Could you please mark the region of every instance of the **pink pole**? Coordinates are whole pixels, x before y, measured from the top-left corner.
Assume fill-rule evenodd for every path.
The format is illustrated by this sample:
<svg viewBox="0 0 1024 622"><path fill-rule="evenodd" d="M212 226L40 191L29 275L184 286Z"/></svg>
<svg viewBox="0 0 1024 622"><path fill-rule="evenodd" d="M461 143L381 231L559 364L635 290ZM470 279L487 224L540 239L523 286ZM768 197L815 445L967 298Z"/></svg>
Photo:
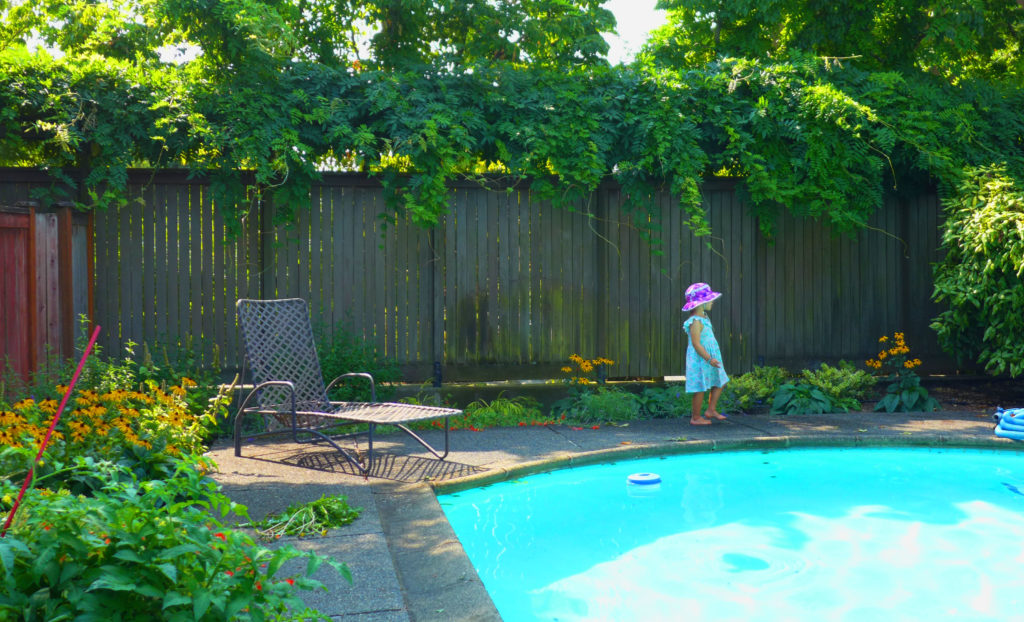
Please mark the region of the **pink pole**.
<svg viewBox="0 0 1024 622"><path fill-rule="evenodd" d="M88 356L96 341L101 327L96 326L76 370L57 410L45 437L40 445L37 455L28 473L17 498L0 532L0 538L5 537L7 531L27 489L32 481L34 473L34 467L40 460L71 394Z"/></svg>

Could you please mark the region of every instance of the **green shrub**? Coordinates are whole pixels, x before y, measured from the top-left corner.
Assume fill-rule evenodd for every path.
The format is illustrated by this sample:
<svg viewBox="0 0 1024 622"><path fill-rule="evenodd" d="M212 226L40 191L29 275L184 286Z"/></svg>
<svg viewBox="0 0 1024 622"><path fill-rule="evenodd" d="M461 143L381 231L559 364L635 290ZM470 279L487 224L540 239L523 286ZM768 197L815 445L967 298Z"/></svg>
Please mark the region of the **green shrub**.
<svg viewBox="0 0 1024 622"><path fill-rule="evenodd" d="M640 413L640 402L636 395L630 392L615 388L600 387L596 390L582 392L568 402L563 401L563 406L557 409L553 406L553 416L557 418L561 417L572 423L597 425L607 423L619 423L637 419Z"/></svg>
<svg viewBox="0 0 1024 622"><path fill-rule="evenodd" d="M739 409L745 412L756 412L763 411L769 408L773 397L790 376L789 372L783 368L772 366L755 366L752 371L731 379L725 386L722 397L723 405L719 410Z"/></svg>
<svg viewBox="0 0 1024 622"><path fill-rule="evenodd" d="M528 425L544 420L543 414L540 408L540 404L536 399L524 395L508 398L500 396L491 401L479 400L470 403L464 410L464 420L454 421L453 425L483 429L489 427L512 427L524 423Z"/></svg>
<svg viewBox="0 0 1024 622"><path fill-rule="evenodd" d="M105 486L89 497L35 490L27 494L6 537L0 540L0 619L11 620L263 620L305 608L295 590L323 589L323 585L311 577L318 566L326 562L351 581L348 569L342 564L311 554L300 553L289 545L274 551L258 546L248 534L227 528L210 512L244 514L245 508L232 503L190 463L182 463L173 476L163 481L136 482L126 470L111 463L88 463L81 461L79 468L104 473ZM280 566L289 559L308 558L303 575L280 577ZM5 503L17 490L11 483L3 481Z"/></svg>
<svg viewBox="0 0 1024 622"><path fill-rule="evenodd" d="M818 388L803 382L785 383L776 392L771 409L770 414L783 414L787 415L800 414L821 414L833 411L833 405L827 396Z"/></svg>
<svg viewBox="0 0 1024 622"><path fill-rule="evenodd" d="M865 371L857 369L851 362L841 361L838 367L833 367L823 363L817 371L803 370L802 375L803 382L817 388L828 397L832 404L834 410L844 412L860 410L862 400L873 397L877 380L874 376Z"/></svg>
<svg viewBox="0 0 1024 622"><path fill-rule="evenodd" d="M944 257L935 269L933 299L948 306L931 324L937 335L940 346L961 362L977 362L992 374L1024 375L1024 230L1024 190L1003 165L969 171L954 194L944 200L946 217L942 242Z"/></svg>
<svg viewBox="0 0 1024 622"><path fill-rule="evenodd" d="M681 383L669 384L664 387L653 387L645 388L637 398L642 415L655 419L662 418L677 418L690 415L692 402L691 397L685 391L685 386Z"/></svg>
<svg viewBox="0 0 1024 622"><path fill-rule="evenodd" d="M365 341L356 337L349 322L340 322L332 326L316 326L318 354L326 383L343 374L355 372L364 372L372 375L376 384L378 401L386 401L395 394L393 383L400 382L402 378L397 362L380 357L374 347ZM331 399L345 401L370 401L371 397L368 383L364 380L355 378L341 381L331 389Z"/></svg>

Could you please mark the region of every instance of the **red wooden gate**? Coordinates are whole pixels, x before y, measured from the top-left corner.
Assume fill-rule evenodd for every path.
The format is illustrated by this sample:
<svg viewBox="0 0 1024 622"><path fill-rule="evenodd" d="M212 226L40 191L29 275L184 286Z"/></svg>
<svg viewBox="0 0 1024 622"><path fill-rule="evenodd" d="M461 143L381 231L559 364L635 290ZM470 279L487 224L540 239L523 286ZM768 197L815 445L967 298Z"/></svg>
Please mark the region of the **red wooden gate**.
<svg viewBox="0 0 1024 622"><path fill-rule="evenodd" d="M31 206L9 207L0 205L0 370L11 369L25 380L45 362L47 356L52 354L63 359L73 356L76 312L92 316L92 215L73 214L70 206L41 211ZM84 283L75 283L75 277Z"/></svg>
<svg viewBox="0 0 1024 622"><path fill-rule="evenodd" d="M35 320L36 316L35 283L35 216L33 208L0 208L0 353L5 360L0 361L3 366L9 366L24 379L28 379L28 373L36 368L37 363L34 343L36 331Z"/></svg>

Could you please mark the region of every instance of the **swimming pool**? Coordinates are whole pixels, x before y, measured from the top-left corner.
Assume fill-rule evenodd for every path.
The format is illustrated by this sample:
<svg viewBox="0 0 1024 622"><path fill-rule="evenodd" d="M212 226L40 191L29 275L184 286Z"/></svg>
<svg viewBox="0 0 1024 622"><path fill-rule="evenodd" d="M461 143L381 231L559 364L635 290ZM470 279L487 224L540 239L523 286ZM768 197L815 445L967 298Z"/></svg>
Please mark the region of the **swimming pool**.
<svg viewBox="0 0 1024 622"><path fill-rule="evenodd" d="M1019 619L1024 613L1024 455L1008 451L906 448L859 448L851 449L800 449L681 455L567 469L438 497L445 513L505 622L548 620L852 620ZM627 484L628 475L653 471L663 479L655 488Z"/></svg>

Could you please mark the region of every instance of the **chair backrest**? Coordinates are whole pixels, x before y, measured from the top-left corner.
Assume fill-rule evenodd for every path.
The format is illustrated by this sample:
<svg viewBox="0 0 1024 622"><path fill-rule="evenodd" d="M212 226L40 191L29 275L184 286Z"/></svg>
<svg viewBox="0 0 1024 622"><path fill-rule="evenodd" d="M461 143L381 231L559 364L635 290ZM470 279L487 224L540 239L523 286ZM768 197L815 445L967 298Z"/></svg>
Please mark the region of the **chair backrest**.
<svg viewBox="0 0 1024 622"><path fill-rule="evenodd" d="M290 381L294 383L299 410L324 410L330 406L315 345L306 301L298 298L291 299L267 300L239 299L236 304L247 361L251 370L254 384L276 380ZM268 386L259 396L260 408L273 409L286 403L288 393L286 389Z"/></svg>

